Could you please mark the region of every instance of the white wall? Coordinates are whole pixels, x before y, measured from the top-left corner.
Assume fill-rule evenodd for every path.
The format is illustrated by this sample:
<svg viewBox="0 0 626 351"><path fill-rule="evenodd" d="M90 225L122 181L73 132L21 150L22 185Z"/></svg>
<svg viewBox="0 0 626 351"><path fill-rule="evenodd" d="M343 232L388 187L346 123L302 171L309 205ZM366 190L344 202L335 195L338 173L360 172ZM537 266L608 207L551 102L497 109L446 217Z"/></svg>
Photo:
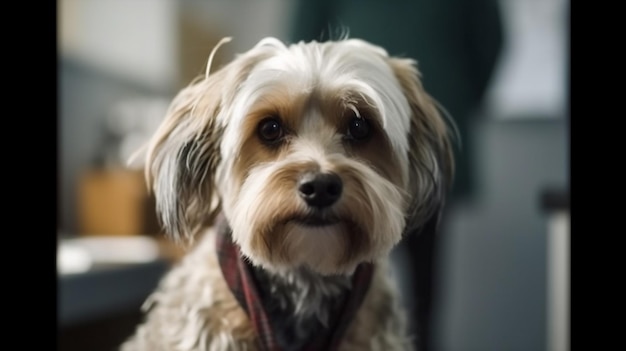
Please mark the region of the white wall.
<svg viewBox="0 0 626 351"><path fill-rule="evenodd" d="M568 2L564 0L499 0L503 19L505 43L495 74L493 83L488 91L487 106L489 113L499 119L539 118L560 118L564 115L566 102L566 84L567 41L568 31L566 17Z"/></svg>
<svg viewBox="0 0 626 351"><path fill-rule="evenodd" d="M58 4L59 48L61 54L94 67L160 90L165 89L175 82L177 77L177 21L178 2L169 0L60 0Z"/></svg>

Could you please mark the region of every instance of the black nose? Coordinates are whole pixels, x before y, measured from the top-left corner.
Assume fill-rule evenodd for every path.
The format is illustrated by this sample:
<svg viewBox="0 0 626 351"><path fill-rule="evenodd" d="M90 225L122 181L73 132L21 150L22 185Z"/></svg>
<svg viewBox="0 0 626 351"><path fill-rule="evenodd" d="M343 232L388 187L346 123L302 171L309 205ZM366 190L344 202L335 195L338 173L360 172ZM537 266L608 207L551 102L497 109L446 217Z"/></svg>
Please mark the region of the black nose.
<svg viewBox="0 0 626 351"><path fill-rule="evenodd" d="M333 173L307 173L301 178L298 190L300 195L306 202L309 206L321 208L329 206L336 202L340 198L342 191L342 182L340 177Z"/></svg>

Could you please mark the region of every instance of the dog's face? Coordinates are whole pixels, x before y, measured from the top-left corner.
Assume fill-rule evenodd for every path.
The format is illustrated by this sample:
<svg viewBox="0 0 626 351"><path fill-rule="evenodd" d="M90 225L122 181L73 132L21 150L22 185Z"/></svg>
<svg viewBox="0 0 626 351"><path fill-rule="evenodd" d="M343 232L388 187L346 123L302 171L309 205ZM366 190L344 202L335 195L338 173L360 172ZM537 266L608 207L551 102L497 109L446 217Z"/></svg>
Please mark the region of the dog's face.
<svg viewBox="0 0 626 351"><path fill-rule="evenodd" d="M448 130L433 101L423 89L413 61L391 57L381 48L356 39L322 43L300 43L288 46L273 38L267 38L220 70L191 84L175 97L163 123L149 145L146 173L155 192L159 214L166 231L176 237L193 235L211 222L217 212L222 210L232 229L233 239L252 263L276 271L304 266L322 274L350 273L358 264L387 254L409 228L417 228L439 211L447 184L452 175L452 155L449 145Z"/></svg>

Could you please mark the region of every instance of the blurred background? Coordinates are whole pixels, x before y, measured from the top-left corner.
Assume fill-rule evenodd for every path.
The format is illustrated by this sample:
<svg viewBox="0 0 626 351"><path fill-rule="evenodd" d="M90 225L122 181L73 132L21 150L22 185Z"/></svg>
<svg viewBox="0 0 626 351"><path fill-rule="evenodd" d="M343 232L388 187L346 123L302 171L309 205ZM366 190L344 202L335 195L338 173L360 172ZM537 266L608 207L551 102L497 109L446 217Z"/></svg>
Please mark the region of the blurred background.
<svg viewBox="0 0 626 351"><path fill-rule="evenodd" d="M59 295L59 350L109 350L131 334L140 319L139 306L171 264L181 257L182 250L165 240L156 222L153 199L146 190L140 164L127 164L129 157L155 130L174 94L204 70L210 50L222 37L233 36L232 42L220 48L213 65L217 68L267 35L291 42L337 38L347 27L351 37L359 37L385 47L390 54L415 58L422 72L425 88L446 108L456 122L462 140L457 150L457 179L449 198L440 235L412 236L394 251L395 272L413 327L422 326L417 344L424 350L569 350L569 16L568 0L408 0L386 1L322 0L318 1L170 0L62 0L58 2L59 156L57 223Z"/></svg>

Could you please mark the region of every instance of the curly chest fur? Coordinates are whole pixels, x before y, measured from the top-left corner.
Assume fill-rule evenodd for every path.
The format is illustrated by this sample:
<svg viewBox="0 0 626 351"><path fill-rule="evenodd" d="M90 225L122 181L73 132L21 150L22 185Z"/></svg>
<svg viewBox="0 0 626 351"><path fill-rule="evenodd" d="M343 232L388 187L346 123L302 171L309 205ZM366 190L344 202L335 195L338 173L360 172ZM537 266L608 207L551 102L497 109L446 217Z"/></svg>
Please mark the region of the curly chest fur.
<svg viewBox="0 0 626 351"><path fill-rule="evenodd" d="M214 233L209 231L197 248L169 273L162 281L157 291L152 294L144 306L148 311L145 322L137 328L136 334L122 346L121 351L155 350L180 351L223 350L257 350L256 335L250 320L230 291L219 268L212 238ZM305 286L304 277L278 280L261 275L259 279L268 284L264 299L279 320L278 325L284 326L276 336L288 345L284 350L296 350L305 340L309 340L310 334L327 321L328 313L349 283L341 279L325 284L319 283ZM403 315L394 302L396 298L384 272L386 266L382 263L373 278L372 284L360 309L345 334L339 350L410 350L410 341L402 332L405 328Z"/></svg>

